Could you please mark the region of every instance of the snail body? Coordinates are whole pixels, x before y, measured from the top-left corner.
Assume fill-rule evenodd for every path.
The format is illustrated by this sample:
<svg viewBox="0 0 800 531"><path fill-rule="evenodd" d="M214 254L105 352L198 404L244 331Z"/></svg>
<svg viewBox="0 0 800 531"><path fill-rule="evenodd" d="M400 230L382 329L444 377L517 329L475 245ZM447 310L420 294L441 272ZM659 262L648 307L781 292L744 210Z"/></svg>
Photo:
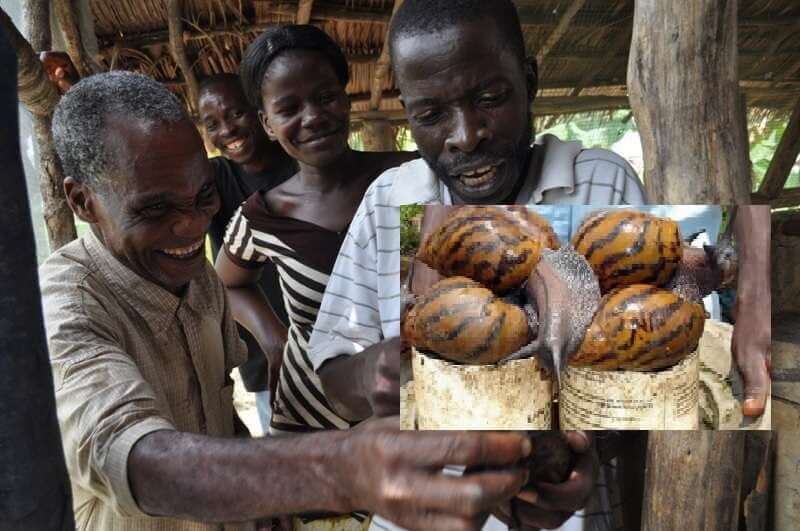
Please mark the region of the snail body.
<svg viewBox="0 0 800 531"><path fill-rule="evenodd" d="M518 350L531 340L527 316L521 307L502 301L492 292L473 280L463 277L451 277L435 284L407 313L401 326L404 340L418 348L432 351L451 361L467 364L492 364Z"/></svg>
<svg viewBox="0 0 800 531"><path fill-rule="evenodd" d="M448 220L427 237L420 247L417 258L440 273L444 277L463 276L473 279L498 294L506 293L522 284L539 261L542 244L539 239L530 236L530 231L523 228L521 222L510 215L501 207L464 207L458 209ZM529 221L535 218L525 217Z"/></svg>
<svg viewBox="0 0 800 531"><path fill-rule="evenodd" d="M678 225L675 221L632 210L611 210L597 212L585 218L572 240L573 247L586 258L599 280L602 292L606 293L615 288L635 284L650 284L661 287L671 280L682 258L683 246Z"/></svg>
<svg viewBox="0 0 800 531"><path fill-rule="evenodd" d="M600 370L613 370L618 369L642 371L656 370L675 365L696 349L703 331L705 316L702 305L685 300L673 292L650 285L637 284L616 289L604 296L596 313L576 353L570 357L570 366L586 366Z"/></svg>

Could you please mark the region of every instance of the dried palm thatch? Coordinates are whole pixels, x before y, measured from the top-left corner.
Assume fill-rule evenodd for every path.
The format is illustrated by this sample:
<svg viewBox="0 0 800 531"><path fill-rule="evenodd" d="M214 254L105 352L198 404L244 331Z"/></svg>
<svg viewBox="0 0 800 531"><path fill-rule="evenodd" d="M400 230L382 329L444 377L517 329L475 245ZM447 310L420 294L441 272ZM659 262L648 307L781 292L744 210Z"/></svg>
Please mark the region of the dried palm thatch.
<svg viewBox="0 0 800 531"><path fill-rule="evenodd" d="M574 0L517 0L529 55L540 57L540 91L533 110L536 115L560 115L578 112L599 112L628 107L625 84L634 0L584 0L576 11ZM307 11L310 4L310 22L322 28L342 46L351 64L351 80L347 88L353 102L354 119L358 121L369 108L371 88L394 4L393 0L186 0L182 1L183 37L187 58L197 79L218 72L236 72L244 49L260 31L271 24L294 23L302 3ZM750 105L771 114L788 115L800 91L800 14L800 4L793 0L759 0L739 3L739 68L742 87ZM99 45L98 58L104 68L138 70L162 82L188 102L186 79L169 51L166 0L88 0ZM403 117L391 73L381 79L382 97L378 109L383 116L402 123Z"/></svg>

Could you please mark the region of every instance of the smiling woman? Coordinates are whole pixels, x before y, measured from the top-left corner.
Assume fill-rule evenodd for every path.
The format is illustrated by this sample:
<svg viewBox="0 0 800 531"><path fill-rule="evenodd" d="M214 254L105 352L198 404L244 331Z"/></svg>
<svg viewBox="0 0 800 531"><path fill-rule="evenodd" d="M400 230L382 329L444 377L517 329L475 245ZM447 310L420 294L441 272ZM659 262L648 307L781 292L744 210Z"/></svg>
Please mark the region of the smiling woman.
<svg viewBox="0 0 800 531"><path fill-rule="evenodd" d="M370 183L385 170L413 158L413 153L357 152L348 147L350 104L345 90L348 80L348 67L343 53L330 37L314 26L290 25L270 28L250 45L242 62L241 77L245 93L253 106L260 110L260 121L269 138L278 142L297 163L299 171L283 183L264 188L249 198L232 220L225 238L224 253L219 254L216 265L218 272L229 290L235 318L252 332L270 359L271 384L276 391L270 433L277 434L324 429L347 429L352 423L340 415L328 401L305 352L332 267L356 209ZM289 320L288 331L278 325L270 307L254 288L265 261L271 261L277 266Z"/></svg>

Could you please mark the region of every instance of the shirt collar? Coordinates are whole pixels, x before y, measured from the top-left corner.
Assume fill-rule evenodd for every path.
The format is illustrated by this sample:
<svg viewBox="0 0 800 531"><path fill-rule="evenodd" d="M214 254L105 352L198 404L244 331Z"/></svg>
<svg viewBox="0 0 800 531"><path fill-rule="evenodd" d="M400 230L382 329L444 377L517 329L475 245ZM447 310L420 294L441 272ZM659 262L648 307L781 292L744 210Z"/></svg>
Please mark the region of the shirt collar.
<svg viewBox="0 0 800 531"><path fill-rule="evenodd" d="M195 294L197 281L191 280L183 295L179 297L162 287L138 275L116 258L90 229L83 238L88 252L103 277L112 288L115 294L133 307L144 319L155 333L163 333L172 324L181 305L187 305L197 312L202 311L202 305Z"/></svg>
<svg viewBox="0 0 800 531"><path fill-rule="evenodd" d="M562 188L566 188L568 193L573 193L575 186L574 161L582 149L581 141L562 141L552 134L545 134L536 139L532 147L534 151L533 157L529 166L526 182L518 197L518 203L527 204L537 204L542 202L547 191Z"/></svg>

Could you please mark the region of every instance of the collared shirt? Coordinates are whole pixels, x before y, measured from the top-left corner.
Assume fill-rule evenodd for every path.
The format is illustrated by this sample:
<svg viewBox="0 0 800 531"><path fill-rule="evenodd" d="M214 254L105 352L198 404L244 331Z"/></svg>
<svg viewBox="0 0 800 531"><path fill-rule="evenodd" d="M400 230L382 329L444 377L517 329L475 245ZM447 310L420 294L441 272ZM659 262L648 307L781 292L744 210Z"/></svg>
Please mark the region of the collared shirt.
<svg viewBox="0 0 800 531"><path fill-rule="evenodd" d="M208 263L203 274L190 282L181 298L135 274L112 255L91 231L55 252L40 267L43 308L56 392L56 403L65 456L71 482L76 525L80 530L150 531L219 530L222 526L148 516L139 508L130 489L127 462L132 446L142 437L156 430L174 430L218 436L233 436L232 382L228 376L231 369L244 361L247 355L233 322L223 287Z"/></svg>

